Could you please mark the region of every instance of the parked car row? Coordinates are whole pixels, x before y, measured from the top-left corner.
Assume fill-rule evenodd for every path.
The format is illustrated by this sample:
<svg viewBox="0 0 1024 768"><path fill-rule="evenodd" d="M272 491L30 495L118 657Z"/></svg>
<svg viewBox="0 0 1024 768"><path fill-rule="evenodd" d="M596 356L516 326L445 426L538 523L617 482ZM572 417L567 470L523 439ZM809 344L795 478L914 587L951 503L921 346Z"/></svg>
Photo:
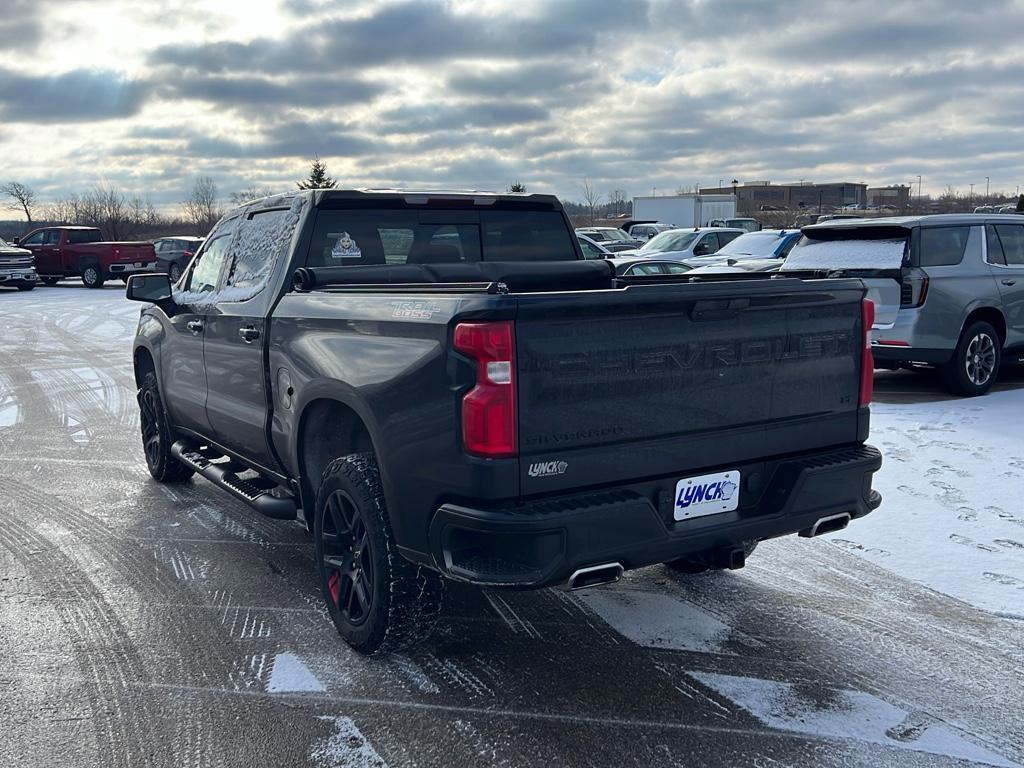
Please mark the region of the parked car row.
<svg viewBox="0 0 1024 768"><path fill-rule="evenodd" d="M176 281L202 243L204 238L189 236L166 237L150 242L104 241L100 229L80 226L57 226L35 229L22 238L15 238L12 246L0 240L0 285L29 290L39 282L50 286L67 277L79 277L87 288L100 288L108 279L119 278L124 281L132 274L165 271Z"/></svg>

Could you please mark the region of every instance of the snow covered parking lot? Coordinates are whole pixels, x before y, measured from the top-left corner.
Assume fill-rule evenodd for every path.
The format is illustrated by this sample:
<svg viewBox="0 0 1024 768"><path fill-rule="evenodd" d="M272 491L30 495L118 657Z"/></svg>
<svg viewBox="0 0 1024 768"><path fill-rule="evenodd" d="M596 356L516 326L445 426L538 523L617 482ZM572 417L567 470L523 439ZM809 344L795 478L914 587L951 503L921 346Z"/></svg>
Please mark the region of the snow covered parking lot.
<svg viewBox="0 0 1024 768"><path fill-rule="evenodd" d="M880 511L825 539L765 542L742 571L681 577L657 567L635 572L614 587L573 594L452 590L452 603L441 634L426 647L378 662L360 658L340 643L322 610L313 575L310 539L297 525L264 519L199 479L171 490L148 480L139 444L129 346L139 308L124 301L120 285L92 292L71 284L0 297L0 498L0 645L5 663L0 668L0 756L29 768L54 765L575 766L943 766L1024 765L1024 371L1011 369L985 399L953 400L925 373L879 374L871 440L887 455L876 485L886 498Z"/></svg>

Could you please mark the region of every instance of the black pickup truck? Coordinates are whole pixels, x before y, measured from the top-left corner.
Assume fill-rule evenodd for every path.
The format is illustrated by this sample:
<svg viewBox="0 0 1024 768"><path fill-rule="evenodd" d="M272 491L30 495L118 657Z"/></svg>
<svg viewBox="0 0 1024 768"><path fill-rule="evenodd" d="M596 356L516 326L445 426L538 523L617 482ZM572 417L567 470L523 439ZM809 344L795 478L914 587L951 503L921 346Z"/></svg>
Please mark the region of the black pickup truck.
<svg viewBox="0 0 1024 768"><path fill-rule="evenodd" d="M165 275L134 275L127 296L145 302L133 350L145 454L150 473L164 483L199 474L267 516L302 520L313 531L322 590L338 632L356 649L369 654L399 647L423 636L440 610L444 577L486 586L583 588L616 580L624 570L660 563L684 572L741 567L759 540L794 533L811 536L838 529L878 507L881 499L870 483L882 459L867 439L873 362L866 341L872 307L859 280L768 279L761 275L616 277L607 262L584 260L562 206L550 195L332 190L295 193L248 203L221 220L176 285Z"/></svg>

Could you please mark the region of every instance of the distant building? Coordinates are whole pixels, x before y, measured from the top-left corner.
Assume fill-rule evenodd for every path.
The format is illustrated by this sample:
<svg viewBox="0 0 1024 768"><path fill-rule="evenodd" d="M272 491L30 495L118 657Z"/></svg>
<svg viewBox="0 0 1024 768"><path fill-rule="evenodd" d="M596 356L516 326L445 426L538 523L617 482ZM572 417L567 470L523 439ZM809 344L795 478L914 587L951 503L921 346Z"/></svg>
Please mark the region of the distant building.
<svg viewBox="0 0 1024 768"><path fill-rule="evenodd" d="M900 210L907 208L910 204L911 191L909 186L905 185L891 185L889 186L868 188L867 193L868 206L892 206Z"/></svg>
<svg viewBox="0 0 1024 768"><path fill-rule="evenodd" d="M734 189L733 185L700 189L700 194L736 193L739 210L745 213L754 213L761 210L783 209L816 211L820 208L826 210L852 205L867 206L867 185L862 183L840 182L817 184L810 182L787 184L771 184L768 180L739 183Z"/></svg>

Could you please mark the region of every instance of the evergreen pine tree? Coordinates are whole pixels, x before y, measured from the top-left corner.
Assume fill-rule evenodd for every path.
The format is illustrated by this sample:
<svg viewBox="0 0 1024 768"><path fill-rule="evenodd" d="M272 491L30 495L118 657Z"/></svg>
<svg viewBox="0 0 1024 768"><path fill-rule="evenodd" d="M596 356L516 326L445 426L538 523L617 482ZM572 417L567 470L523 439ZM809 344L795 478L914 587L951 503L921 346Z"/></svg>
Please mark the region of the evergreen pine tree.
<svg viewBox="0 0 1024 768"><path fill-rule="evenodd" d="M311 170L308 179L296 183L299 189L327 189L336 187L336 181L328 175L326 164L321 161L315 154L311 164Z"/></svg>
<svg viewBox="0 0 1024 768"><path fill-rule="evenodd" d="M513 193L525 193L527 190L525 184L521 183L521 182L517 180L508 187L508 192Z"/></svg>

